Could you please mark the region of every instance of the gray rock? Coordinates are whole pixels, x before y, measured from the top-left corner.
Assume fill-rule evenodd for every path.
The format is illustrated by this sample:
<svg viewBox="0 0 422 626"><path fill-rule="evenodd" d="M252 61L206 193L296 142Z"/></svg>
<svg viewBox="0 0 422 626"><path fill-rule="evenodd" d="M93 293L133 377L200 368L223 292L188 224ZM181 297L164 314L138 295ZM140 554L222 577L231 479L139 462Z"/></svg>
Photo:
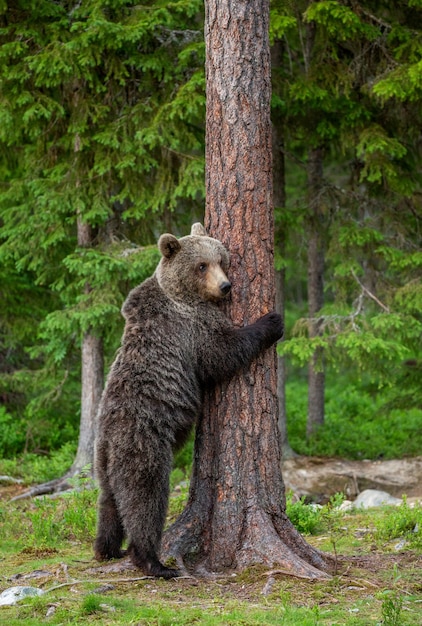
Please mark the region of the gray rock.
<svg viewBox="0 0 422 626"><path fill-rule="evenodd" d="M361 508L366 509L379 506L386 505L397 505L401 504L402 500L398 498L393 497L388 493L384 491L372 489L366 489L359 494L353 503L353 508Z"/></svg>
<svg viewBox="0 0 422 626"><path fill-rule="evenodd" d="M7 589L0 594L0 605L13 605L22 600L29 597L40 596L46 593L42 590L37 588L31 587L16 586Z"/></svg>
<svg viewBox="0 0 422 626"><path fill-rule="evenodd" d="M408 543L405 539L401 539L398 543L394 545L394 550L398 552L399 551L403 550L403 549Z"/></svg>

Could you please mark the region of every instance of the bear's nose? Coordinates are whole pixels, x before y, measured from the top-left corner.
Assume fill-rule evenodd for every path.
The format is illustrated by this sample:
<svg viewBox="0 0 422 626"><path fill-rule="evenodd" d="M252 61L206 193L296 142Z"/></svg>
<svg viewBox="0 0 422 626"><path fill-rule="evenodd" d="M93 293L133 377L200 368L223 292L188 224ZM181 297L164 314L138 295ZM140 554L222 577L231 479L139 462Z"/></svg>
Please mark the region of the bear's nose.
<svg viewBox="0 0 422 626"><path fill-rule="evenodd" d="M230 292L231 288L231 283L227 281L223 283L222 283L220 287L221 292L225 295L226 295Z"/></svg>

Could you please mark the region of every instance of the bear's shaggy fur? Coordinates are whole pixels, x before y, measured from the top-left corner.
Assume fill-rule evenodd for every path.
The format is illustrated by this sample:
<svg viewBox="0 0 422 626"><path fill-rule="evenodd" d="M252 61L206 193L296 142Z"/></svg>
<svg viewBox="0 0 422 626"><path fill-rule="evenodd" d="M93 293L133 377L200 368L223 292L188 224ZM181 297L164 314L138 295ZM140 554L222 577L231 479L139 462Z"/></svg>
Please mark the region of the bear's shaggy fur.
<svg viewBox="0 0 422 626"><path fill-rule="evenodd" d="M162 258L153 276L131 291L122 309L126 321L122 344L109 375L100 406L96 447L96 471L101 490L95 556L100 560L122 556L121 546L125 535L129 542L128 552L133 563L147 574L169 578L177 575L179 571L164 566L159 560L160 545L168 502L170 474L174 450L184 442L200 412L204 389L208 386L231 377L282 336L282 321L278 313L269 313L250 326L236 329L215 304L227 295L231 287L226 274L229 264L228 252L220 242L207 236L201 224L194 224L191 235L179 239L169 234L162 235L158 243Z"/></svg>

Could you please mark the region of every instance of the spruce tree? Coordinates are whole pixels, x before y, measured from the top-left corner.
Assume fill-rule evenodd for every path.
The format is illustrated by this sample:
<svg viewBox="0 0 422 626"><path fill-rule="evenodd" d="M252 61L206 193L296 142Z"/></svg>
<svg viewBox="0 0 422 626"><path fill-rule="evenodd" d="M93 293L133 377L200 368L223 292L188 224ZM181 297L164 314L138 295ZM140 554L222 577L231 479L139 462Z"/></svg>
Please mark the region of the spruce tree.
<svg viewBox="0 0 422 626"><path fill-rule="evenodd" d="M35 3L22 0L1 8L0 63L0 117L1 171L5 174L0 190L1 258L18 272L32 272L36 284L52 291L55 304L38 329L38 338L31 352L48 377L59 369L65 386L81 371L75 360L76 349L91 346L88 372L97 361L97 374L84 397L89 398L94 390L94 402L87 409L88 428L80 444L88 450L83 463L91 459L93 422L102 377L101 351L115 345L121 326L119 311L125 292L153 270L157 253L147 245L154 243L161 230L159 221L172 210L188 221L203 196L203 120L204 108L203 41L200 27L202 7L196 0L176 2L166 7L156 1L142 7L131 0L94 0L82 3L45 0Z"/></svg>
<svg viewBox="0 0 422 626"><path fill-rule="evenodd" d="M274 3L274 29L285 33L284 77L286 81L283 93L286 155L295 159L288 164L288 172L306 167L306 153L313 147L324 146L324 172L320 179L320 197L328 220L325 227L326 249L325 306L311 319L302 318L296 325L294 338L284 342L281 350L306 363L317 350L323 350L327 363L367 372L378 385L391 385L393 396L401 391L394 383L410 368L403 363L420 363L420 317L414 305L420 298L420 239L420 197L418 138L420 123L419 89L417 80L420 43L421 12L417 2L402 2L394 4L362 2L351 5L334 1L296 3ZM300 244L300 219L306 219L303 194L294 190L287 175L287 203L298 215L296 230L288 233L286 240ZM313 62L306 63L305 31L307 23L312 23L315 33ZM321 335L312 337L313 323L318 323Z"/></svg>

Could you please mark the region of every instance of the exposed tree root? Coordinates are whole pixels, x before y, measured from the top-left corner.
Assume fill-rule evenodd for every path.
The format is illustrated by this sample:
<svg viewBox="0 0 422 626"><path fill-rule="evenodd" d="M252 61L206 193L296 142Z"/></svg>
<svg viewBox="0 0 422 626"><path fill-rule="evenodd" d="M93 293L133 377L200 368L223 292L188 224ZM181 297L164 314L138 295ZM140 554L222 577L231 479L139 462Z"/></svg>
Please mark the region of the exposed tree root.
<svg viewBox="0 0 422 626"><path fill-rule="evenodd" d="M162 553L162 559L174 558L183 574L192 574L200 578L213 576L224 571L237 570L241 571L253 565L262 565L288 575L311 580L328 579L335 568L335 559L330 555L321 552L307 544L288 519L282 520L282 532L278 532L277 526L268 514L254 506L245 513L245 521L241 535L237 539L236 550L230 555L224 552L224 547L211 541L212 522L206 523L204 516L194 502L189 504L178 520L169 528L164 537ZM229 535L231 530L227 529Z"/></svg>
<svg viewBox="0 0 422 626"><path fill-rule="evenodd" d="M66 474L61 477L41 484L35 485L23 492L13 497L10 501L15 501L45 495L57 494L75 489L75 481L79 476L87 477L91 475L87 473L86 468L72 467Z"/></svg>

